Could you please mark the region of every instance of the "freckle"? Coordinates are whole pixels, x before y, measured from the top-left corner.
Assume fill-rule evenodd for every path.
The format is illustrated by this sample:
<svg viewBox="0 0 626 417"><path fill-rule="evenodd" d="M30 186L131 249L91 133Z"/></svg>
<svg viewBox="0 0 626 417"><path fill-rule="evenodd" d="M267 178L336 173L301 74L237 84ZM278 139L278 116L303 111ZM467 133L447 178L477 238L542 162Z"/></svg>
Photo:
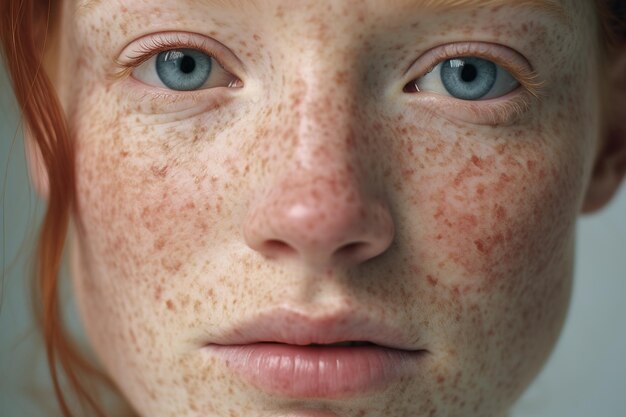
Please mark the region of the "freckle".
<svg viewBox="0 0 626 417"><path fill-rule="evenodd" d="M156 301L160 301L162 293L162 289L161 285L157 285L156 289L155 290L155 299Z"/></svg>
<svg viewBox="0 0 626 417"><path fill-rule="evenodd" d="M166 302L167 309L171 311L174 311L175 309L174 302L173 304L172 300L168 299Z"/></svg>
<svg viewBox="0 0 626 417"><path fill-rule="evenodd" d="M452 289L453 296L457 299L460 294L460 289L458 285L454 285Z"/></svg>
<svg viewBox="0 0 626 417"><path fill-rule="evenodd" d="M481 159L476 156L477 155L472 155L471 160L472 163L476 166L480 168L482 168L482 163Z"/></svg>
<svg viewBox="0 0 626 417"><path fill-rule="evenodd" d="M500 220L504 220L506 217L507 213L506 209L502 206L498 205L496 205L495 211L495 215L496 219Z"/></svg>
<svg viewBox="0 0 626 417"><path fill-rule="evenodd" d="M406 169L402 171L402 175L405 180L409 180L415 173L415 169Z"/></svg>
<svg viewBox="0 0 626 417"><path fill-rule="evenodd" d="M207 296L212 299L216 298L215 297L215 293L213 289L214 288L209 288L207 291Z"/></svg>
<svg viewBox="0 0 626 417"><path fill-rule="evenodd" d="M439 280L431 275L427 275L427 278L429 285L433 286L433 287L437 285Z"/></svg>
<svg viewBox="0 0 626 417"><path fill-rule="evenodd" d="M165 177L168 171L168 166L167 164L161 167L157 167L156 165L154 165L151 167L151 171L153 174L154 175L158 177L163 178Z"/></svg>
<svg viewBox="0 0 626 417"><path fill-rule="evenodd" d="M161 237L162 238L157 239L154 244L154 248L157 250L162 250L165 245L165 239Z"/></svg>

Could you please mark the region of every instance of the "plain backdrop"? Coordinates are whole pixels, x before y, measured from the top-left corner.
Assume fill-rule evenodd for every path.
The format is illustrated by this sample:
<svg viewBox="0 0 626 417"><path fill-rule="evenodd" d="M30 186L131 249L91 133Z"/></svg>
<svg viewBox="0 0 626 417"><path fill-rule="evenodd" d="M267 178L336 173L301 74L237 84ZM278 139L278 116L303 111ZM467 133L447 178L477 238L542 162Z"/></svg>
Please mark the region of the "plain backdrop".
<svg viewBox="0 0 626 417"><path fill-rule="evenodd" d="M560 340L546 367L516 406L512 417L626 417L626 185L611 204L599 214L582 218L579 223L575 284L570 313ZM30 311L29 277L36 232L44 204L37 199L28 183L21 132L18 127L18 114L6 75L0 66L0 264L3 274L0 290L0 417L49 417L52 400L40 338L35 330ZM80 326L71 304L71 297L67 288L64 292L69 303L68 310L72 327L80 333Z"/></svg>

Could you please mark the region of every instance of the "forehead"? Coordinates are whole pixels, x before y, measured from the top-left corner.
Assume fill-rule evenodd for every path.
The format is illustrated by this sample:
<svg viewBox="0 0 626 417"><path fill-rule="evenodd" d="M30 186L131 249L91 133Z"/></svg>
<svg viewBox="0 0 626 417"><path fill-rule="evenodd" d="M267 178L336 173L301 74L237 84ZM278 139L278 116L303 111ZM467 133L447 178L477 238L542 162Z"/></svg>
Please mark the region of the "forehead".
<svg viewBox="0 0 626 417"><path fill-rule="evenodd" d="M367 49L372 44L381 52L391 42L396 46L401 42L422 53L436 44L472 38L488 42L507 41L510 47L530 56L554 54L546 47L548 32L553 35L551 45L560 50L572 45L583 45L585 38L590 38L595 25L589 16L593 2L588 0L289 0L184 0L74 0L76 30L81 33L77 38L92 39L95 32L89 29L103 26L107 29L95 37L103 40L100 50L117 56L132 40L152 33L183 30L187 32L206 34L229 47L250 37L262 36L263 47L255 51L256 57L280 54L276 46L281 45L290 50L312 42L328 46L330 41L337 51L345 46L350 53L357 53L360 47Z"/></svg>
<svg viewBox="0 0 626 417"><path fill-rule="evenodd" d="M504 7L525 8L549 15L559 20L567 20L568 14L561 0L387 0L383 2L378 0L346 0L343 2L352 7L364 7L371 11L379 8L403 10L407 9L425 11L440 12L476 8L497 8ZM242 9L248 7L256 8L269 6L281 3L274 0L163 0L149 2L153 6L169 4L186 5L200 5L215 8L223 8ZM109 1L97 0L77 0L77 11L88 11L96 8L103 3L109 3ZM303 7L312 0L294 0L289 2L290 7ZM117 2L121 7L130 0L121 0ZM324 2L314 0L313 2L319 4Z"/></svg>

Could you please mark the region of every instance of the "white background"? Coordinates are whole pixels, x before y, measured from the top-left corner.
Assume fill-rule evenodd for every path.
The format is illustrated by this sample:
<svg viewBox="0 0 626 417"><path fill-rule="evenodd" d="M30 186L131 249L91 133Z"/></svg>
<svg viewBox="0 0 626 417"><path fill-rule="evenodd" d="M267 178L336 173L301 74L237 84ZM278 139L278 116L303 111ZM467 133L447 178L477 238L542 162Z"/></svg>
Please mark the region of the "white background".
<svg viewBox="0 0 626 417"><path fill-rule="evenodd" d="M546 368L517 405L513 417L626 417L626 185L608 208L597 215L582 218L579 224L575 286L570 313L561 339ZM31 417L52 416L50 409L42 410L41 406L49 405L51 389L47 382L45 363L38 336L31 320L28 289L30 264L36 229L44 204L37 200L28 184L21 134L17 129L17 112L5 73L0 71L0 265L5 272L0 307L0 417ZM74 328L79 328L75 315L72 319Z"/></svg>

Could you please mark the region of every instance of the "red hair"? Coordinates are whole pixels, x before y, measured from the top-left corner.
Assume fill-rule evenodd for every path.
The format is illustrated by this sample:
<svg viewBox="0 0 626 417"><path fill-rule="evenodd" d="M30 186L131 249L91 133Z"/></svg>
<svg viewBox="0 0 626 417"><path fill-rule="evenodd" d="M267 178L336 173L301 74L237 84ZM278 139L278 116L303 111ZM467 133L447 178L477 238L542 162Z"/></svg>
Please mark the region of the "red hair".
<svg viewBox="0 0 626 417"><path fill-rule="evenodd" d="M49 34L58 26L56 19L60 17L61 0L14 0L2 2L0 13L0 38L3 44L4 61L30 138L34 141L43 161L47 175L47 208L39 234L33 290L33 298L36 318L44 337L46 356L55 394L64 417L74 416L60 382L63 374L79 402L87 415L106 416L94 392L88 390L86 383L97 380L114 390L113 385L105 375L87 360L68 335L59 303L59 273L71 215L77 214L74 159L73 145L60 104L53 86L42 66L46 40L50 40Z"/></svg>
<svg viewBox="0 0 626 417"><path fill-rule="evenodd" d="M72 140L55 90L43 67L43 56L51 34L58 29L62 0L3 0L0 7L0 37L6 65L29 135L40 152L47 174L47 209L40 231L33 290L33 299L39 324L44 336L46 355L56 397L64 417L71 417L75 415L60 382L61 374L65 376L75 397L87 415L94 413L98 416L105 417L105 411L95 391L89 391L87 383L93 381L102 383L116 391L108 377L87 360L71 339L65 327L58 300L59 275L64 246L71 216L78 217L76 199L74 154ZM626 40L626 2L619 0L597 0L605 49L610 54L611 49Z"/></svg>

